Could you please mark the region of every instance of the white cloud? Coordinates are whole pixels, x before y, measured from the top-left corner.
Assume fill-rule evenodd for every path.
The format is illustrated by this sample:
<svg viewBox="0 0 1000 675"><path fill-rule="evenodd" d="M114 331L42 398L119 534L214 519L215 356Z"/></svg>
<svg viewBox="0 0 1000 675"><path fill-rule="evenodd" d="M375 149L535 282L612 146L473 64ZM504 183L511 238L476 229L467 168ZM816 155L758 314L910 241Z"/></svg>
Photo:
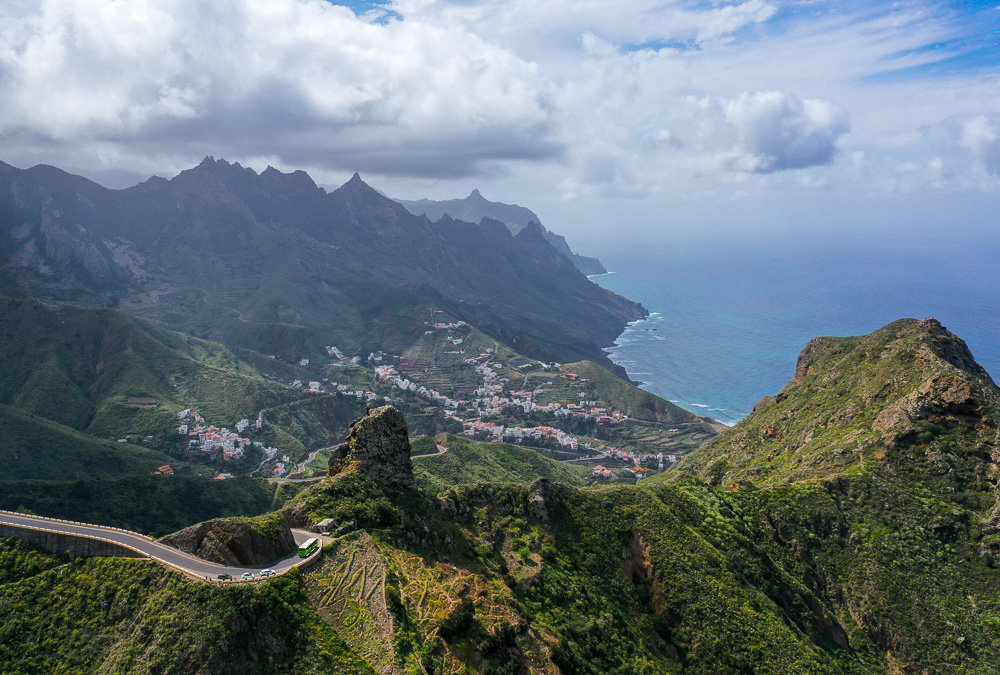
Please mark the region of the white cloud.
<svg viewBox="0 0 1000 675"><path fill-rule="evenodd" d="M558 150L548 135L550 108L546 81L531 64L469 32L413 22L368 23L347 9L318 0L248 0L220 5L192 0L163 0L157 3L104 0L46 0L34 12L0 15L0 128L4 142L49 145L84 142L141 152L168 144L193 156L207 153L237 157L277 154L287 163L393 173L451 175L475 172L490 160L547 157Z"/></svg>
<svg viewBox="0 0 1000 675"><path fill-rule="evenodd" d="M732 165L740 171L762 173L830 164L833 160L838 139L848 131L850 127L847 114L829 102L815 99L802 100L792 95L774 91L746 93L724 103L723 108L727 122L737 129L739 146Z"/></svg>
<svg viewBox="0 0 1000 675"><path fill-rule="evenodd" d="M306 168L320 181L335 182L356 169L403 196L452 196L503 182L513 187L507 198L539 206L546 200L662 195L715 200L719 194L765 194L772 189L840 190L996 189L997 181L972 165L999 172L993 130L1000 129L1000 79L989 71L895 78L898 70L926 68L958 53L967 35L946 6L929 0L904 0L894 3L730 0L396 0L391 10L359 16L322 0L38 0L5 0L0 12L0 159L22 166L41 160L98 177L119 166L135 175L179 171L210 153L262 169L264 160L285 169Z"/></svg>
<svg viewBox="0 0 1000 675"><path fill-rule="evenodd" d="M959 143L963 147L969 150L988 172L995 175L1000 175L1000 126L996 118L981 115L967 121L962 125Z"/></svg>

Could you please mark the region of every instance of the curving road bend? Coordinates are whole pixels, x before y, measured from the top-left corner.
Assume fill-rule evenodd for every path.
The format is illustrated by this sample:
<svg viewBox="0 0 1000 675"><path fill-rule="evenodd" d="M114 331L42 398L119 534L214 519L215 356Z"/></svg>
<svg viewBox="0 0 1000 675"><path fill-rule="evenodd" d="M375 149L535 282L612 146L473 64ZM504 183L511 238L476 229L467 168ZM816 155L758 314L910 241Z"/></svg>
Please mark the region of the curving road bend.
<svg viewBox="0 0 1000 675"><path fill-rule="evenodd" d="M0 524L77 536L107 540L134 550L147 557L195 576L214 581L219 574L228 574L238 581L246 571L259 576L260 567L235 567L209 562L158 542L142 534L96 525L64 521L42 517L0 511ZM280 574L304 561L296 552L289 557L271 564L269 568ZM297 545L312 537L321 538L318 534L293 528L292 532Z"/></svg>
<svg viewBox="0 0 1000 675"><path fill-rule="evenodd" d="M439 456L447 452L447 447L441 444L436 444L436 448L437 452L433 453L429 453L420 455L411 456L410 458L411 460L420 458L429 457L434 457Z"/></svg>

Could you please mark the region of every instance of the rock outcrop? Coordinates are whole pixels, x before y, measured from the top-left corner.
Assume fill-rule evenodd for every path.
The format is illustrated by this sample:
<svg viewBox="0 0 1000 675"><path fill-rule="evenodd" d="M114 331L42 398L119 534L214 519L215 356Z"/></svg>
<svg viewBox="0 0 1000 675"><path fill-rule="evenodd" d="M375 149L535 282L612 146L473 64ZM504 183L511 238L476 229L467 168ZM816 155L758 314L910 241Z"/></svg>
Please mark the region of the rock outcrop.
<svg viewBox="0 0 1000 675"><path fill-rule="evenodd" d="M354 468L380 484L390 486L414 486L414 481L407 425L404 416L392 405L375 408L369 408L365 416L352 422L347 439L331 453L328 473L332 476Z"/></svg>
<svg viewBox="0 0 1000 675"><path fill-rule="evenodd" d="M197 524L161 538L160 542L212 562L236 566L263 566L289 556L296 548L296 543L289 527L280 516L276 514L258 518L218 519Z"/></svg>

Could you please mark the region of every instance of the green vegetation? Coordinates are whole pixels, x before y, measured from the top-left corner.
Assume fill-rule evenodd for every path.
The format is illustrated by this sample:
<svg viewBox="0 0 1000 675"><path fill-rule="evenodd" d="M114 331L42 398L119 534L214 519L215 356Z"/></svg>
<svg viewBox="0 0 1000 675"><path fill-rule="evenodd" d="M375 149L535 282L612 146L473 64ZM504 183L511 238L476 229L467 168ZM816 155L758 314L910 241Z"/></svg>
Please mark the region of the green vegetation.
<svg viewBox="0 0 1000 675"><path fill-rule="evenodd" d="M164 464L177 464L175 459L163 453L129 444L120 444L99 439L54 422L25 413L6 405L0 405L0 438L4 439L0 447L0 480L12 480L41 478L54 479L112 478L130 474L149 474Z"/></svg>
<svg viewBox="0 0 1000 675"><path fill-rule="evenodd" d="M45 570L20 567L19 579L0 582L0 607L4 607L4 621L0 623L0 658L5 673L53 672L196 672L241 673L249 672L374 673L307 604L299 574L292 573L258 585L217 587L187 579L146 561L111 558L80 559L64 564L51 557ZM6 559L19 545L0 539L0 558Z"/></svg>
<svg viewBox="0 0 1000 675"><path fill-rule="evenodd" d="M884 467L909 473L914 481L933 480L953 467L967 479L981 466L1000 415L1000 393L960 339L948 333L935 321L900 320L862 337L813 339L800 356L795 378L775 397L758 404L759 410L679 464L681 469L719 483L749 480L760 486L807 480L825 480L837 474L854 475ZM977 483L979 490L988 490L986 483Z"/></svg>
<svg viewBox="0 0 1000 675"><path fill-rule="evenodd" d="M193 406L208 418L231 423L258 410L288 400L289 390L258 375L253 368L223 346L162 329L120 312L74 308L70 306L50 307L32 300L0 299L0 314L5 318L0 333L0 356L5 362L0 374L0 403L11 404L21 409L105 437L162 432L176 425L176 411Z"/></svg>
<svg viewBox="0 0 1000 675"><path fill-rule="evenodd" d="M0 481L0 508L128 529L156 536L160 536L201 521L219 517L259 514L271 510L281 499L276 499L278 490L286 490L260 479L239 478L227 480L214 480L175 475L171 476L133 476L109 480L97 479L70 481Z"/></svg>
<svg viewBox="0 0 1000 675"><path fill-rule="evenodd" d="M66 562L61 556L49 554L34 544L23 540L0 537L0 586L36 575L45 570L50 569Z"/></svg>
<svg viewBox="0 0 1000 675"><path fill-rule="evenodd" d="M309 571L235 593L184 581L143 562L110 560L64 563L25 546L0 543L0 560L10 564L0 582L0 608L14 607L0 629L0 659L12 658L12 671L49 668L56 658L82 670L172 669L230 658L243 669L361 669L361 658L379 672L447 673L552 670L587 673L750 672L800 673L993 672L1000 649L1000 503L996 500L1000 393L958 339L932 321L901 321L861 338L815 339L802 354L794 381L745 420L687 457L679 470L630 486L578 487L585 469L561 464L518 446L482 443L456 436L414 438L411 455L429 454L442 442L448 451L413 461L418 488L387 488L350 467L313 485L273 487L258 481L207 481L181 476L52 483L0 482L0 504L39 504L46 512L91 510L98 522L137 521L147 532L163 526L164 514L233 509L228 515L274 512L261 518L235 518L266 539L289 521L305 526L324 518L334 519L334 542ZM242 642L243 630L263 631L266 640L250 647ZM314 429L320 412L303 403ZM216 639L220 625L230 640ZM26 645L14 655L8 644ZM64 644L47 644L58 633Z"/></svg>
<svg viewBox="0 0 1000 675"><path fill-rule="evenodd" d="M453 486L480 481L518 483L526 483L540 477L544 477L571 485L583 485L588 469L578 465L561 463L543 456L536 451L509 444L499 444L480 442L454 435L446 435L439 441L448 451L437 456L423 457L414 461L414 475L420 487L431 492L439 492ZM414 454L423 454L436 451L435 439L417 439L413 442Z"/></svg>

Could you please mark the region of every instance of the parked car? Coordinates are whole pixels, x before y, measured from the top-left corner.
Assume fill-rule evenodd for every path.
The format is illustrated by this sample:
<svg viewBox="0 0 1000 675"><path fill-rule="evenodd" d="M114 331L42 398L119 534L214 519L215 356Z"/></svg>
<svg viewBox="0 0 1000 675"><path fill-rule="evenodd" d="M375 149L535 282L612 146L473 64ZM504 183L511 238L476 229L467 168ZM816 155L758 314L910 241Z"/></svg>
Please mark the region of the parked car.
<svg viewBox="0 0 1000 675"><path fill-rule="evenodd" d="M275 571L269 568L260 571L260 576L262 577L275 575Z"/></svg>
<svg viewBox="0 0 1000 675"><path fill-rule="evenodd" d="M217 579L220 580L232 580L233 578L230 574L224 573L222 573L217 575Z"/></svg>
<svg viewBox="0 0 1000 675"><path fill-rule="evenodd" d="M255 577L254 573L250 572L246 572L242 574L242 578L246 580L249 579L254 579Z"/></svg>

